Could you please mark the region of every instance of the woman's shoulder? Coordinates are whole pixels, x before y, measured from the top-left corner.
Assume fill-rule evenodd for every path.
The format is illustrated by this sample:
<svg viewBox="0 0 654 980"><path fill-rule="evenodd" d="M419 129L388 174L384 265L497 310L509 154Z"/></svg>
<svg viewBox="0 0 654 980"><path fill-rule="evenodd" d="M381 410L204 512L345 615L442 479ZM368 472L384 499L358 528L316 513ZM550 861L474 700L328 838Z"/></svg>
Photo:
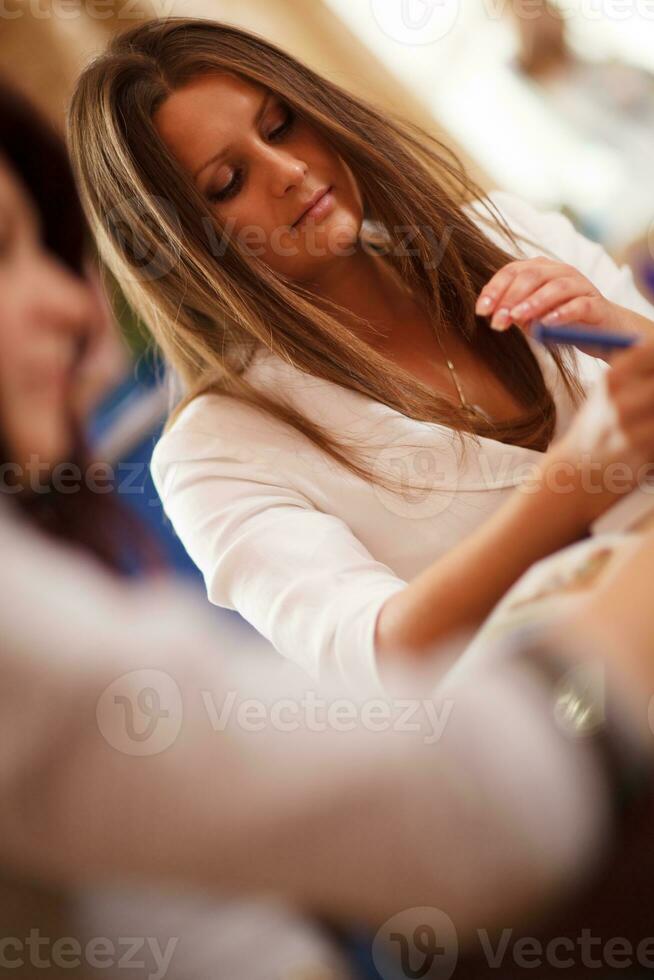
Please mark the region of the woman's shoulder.
<svg viewBox="0 0 654 980"><path fill-rule="evenodd" d="M172 421L168 421L155 443L151 454L149 466L153 481L160 492L171 468L178 466L181 461L198 458L216 450L220 434L220 424L224 407L229 411L229 407L221 405L221 399L208 393L196 396L182 408L178 410Z"/></svg>
<svg viewBox="0 0 654 980"><path fill-rule="evenodd" d="M496 220L497 212L518 239L521 249L527 258L545 251L569 261L577 255L582 237L566 214L549 206L540 207L510 191L496 188L487 192L485 198L472 201L466 207L472 218L483 226L484 232L492 237L503 247L513 251L514 246Z"/></svg>
<svg viewBox="0 0 654 980"><path fill-rule="evenodd" d="M261 408L224 393L210 391L198 395L183 406L166 426L156 442L151 457L151 467L154 473L160 472L181 459L220 458L244 462L249 460L264 463L284 450L295 452L301 436L293 427ZM253 371L248 373L248 380L256 380L265 370L269 373L273 368L264 355Z"/></svg>

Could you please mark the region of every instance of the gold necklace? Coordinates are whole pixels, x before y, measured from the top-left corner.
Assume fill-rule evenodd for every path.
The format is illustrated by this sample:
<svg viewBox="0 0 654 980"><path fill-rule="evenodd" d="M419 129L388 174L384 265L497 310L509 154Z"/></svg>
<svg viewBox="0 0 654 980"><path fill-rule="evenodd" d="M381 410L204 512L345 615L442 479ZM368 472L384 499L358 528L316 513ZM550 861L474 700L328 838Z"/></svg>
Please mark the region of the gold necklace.
<svg viewBox="0 0 654 980"><path fill-rule="evenodd" d="M461 384L457 375L454 363L448 355L441 339L440 335L436 333L437 339L447 366L458 394L463 409L472 414L480 417L490 424L492 424L492 418L479 405L469 403L466 398ZM408 289L409 295L414 298L414 290ZM422 304L418 305L424 310Z"/></svg>
<svg viewBox="0 0 654 980"><path fill-rule="evenodd" d="M492 422L490 417L479 405L469 403L466 398L453 362L447 353L439 335L437 333L437 338L443 354L446 363L459 396L462 407L467 411L482 417L486 422Z"/></svg>

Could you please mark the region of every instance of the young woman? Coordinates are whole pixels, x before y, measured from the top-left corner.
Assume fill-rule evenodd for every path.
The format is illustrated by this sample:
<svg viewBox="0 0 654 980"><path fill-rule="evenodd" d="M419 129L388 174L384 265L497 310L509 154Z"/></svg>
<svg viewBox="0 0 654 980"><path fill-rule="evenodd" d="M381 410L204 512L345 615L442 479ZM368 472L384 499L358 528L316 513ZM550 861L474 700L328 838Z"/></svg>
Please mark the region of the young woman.
<svg viewBox="0 0 654 980"><path fill-rule="evenodd" d="M520 329L545 313L611 330L650 331L654 310L636 290L632 276L558 214L542 214L507 192L494 192L486 200L449 151L425 132L358 99L260 37L219 23L176 18L149 22L118 37L80 77L70 108L69 137L82 196L102 254L187 388L153 456L153 475L168 514L188 551L203 572L211 602L237 610L286 655L316 674L334 668L346 677L376 676L380 662L429 650L443 635L482 618L531 562L585 534L591 521L612 503L618 491L602 478L610 463L627 464L632 487L640 465L654 458L654 347L649 340L612 369L599 406L605 430L592 424L595 403L577 409L607 364L583 352L549 353Z"/></svg>
<svg viewBox="0 0 654 980"><path fill-rule="evenodd" d="M10 84L0 80L0 497L18 513L48 533L87 550L115 570L123 570L126 564L155 561L155 553L142 528L112 493L96 492L82 431L102 377L108 312L90 262L90 238L63 140Z"/></svg>

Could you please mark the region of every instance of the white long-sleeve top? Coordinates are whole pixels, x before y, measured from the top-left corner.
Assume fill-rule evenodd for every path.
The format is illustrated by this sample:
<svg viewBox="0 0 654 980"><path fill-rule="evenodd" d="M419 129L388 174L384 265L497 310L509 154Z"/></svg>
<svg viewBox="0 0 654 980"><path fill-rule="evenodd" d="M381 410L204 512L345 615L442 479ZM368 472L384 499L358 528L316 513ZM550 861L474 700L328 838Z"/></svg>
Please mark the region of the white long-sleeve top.
<svg viewBox="0 0 654 980"><path fill-rule="evenodd" d="M87 557L65 550L6 513L0 500L0 623L0 871L62 886L130 888L140 882L172 888L197 886L206 894L232 899L257 895L371 927L404 909L432 905L447 912L463 941L474 930L517 919L569 890L603 855L611 823L606 777L591 740L571 738L554 720L551 689L525 659L490 658L436 696L430 694L421 675L407 673L394 698L379 699L363 684L352 697L342 687L315 684L277 659L251 658L229 644L203 602L166 582L124 583L110 577ZM130 899L129 935L154 935L157 903L146 902L136 915ZM164 917L155 927L182 938L191 959L202 932ZM271 957L281 925L273 913L269 938L257 951ZM214 909L211 933L234 927ZM94 936L111 934L100 909ZM211 976L261 975L217 968ZM0 887L0 912L6 925L5 893ZM182 967L167 976L188 978Z"/></svg>
<svg viewBox="0 0 654 980"><path fill-rule="evenodd" d="M302 412L345 439L353 438L373 454L381 473L404 474L406 493L396 495L351 474L294 430L223 395L206 394L188 405L155 446L150 470L165 510L185 548L203 574L210 602L237 611L284 655L318 677L329 670L351 680L376 678L374 635L376 619L385 601L484 522L507 498L542 453L484 438L461 458L451 430L444 425L413 420L383 404L296 369L264 350L249 368L248 378L255 384L284 392ZM495 191L489 195L517 234L529 236L537 245L522 244L524 258L546 252L576 266L611 300L654 319L654 308L638 291L629 267L619 267L600 245L579 234L567 217L555 212L543 213L509 192ZM557 406L557 437L564 433L575 410L547 348L528 338ZM587 389L606 367L605 361L577 352L581 381ZM484 223L481 227L503 245L512 245ZM483 214L478 203L470 206L473 217Z"/></svg>

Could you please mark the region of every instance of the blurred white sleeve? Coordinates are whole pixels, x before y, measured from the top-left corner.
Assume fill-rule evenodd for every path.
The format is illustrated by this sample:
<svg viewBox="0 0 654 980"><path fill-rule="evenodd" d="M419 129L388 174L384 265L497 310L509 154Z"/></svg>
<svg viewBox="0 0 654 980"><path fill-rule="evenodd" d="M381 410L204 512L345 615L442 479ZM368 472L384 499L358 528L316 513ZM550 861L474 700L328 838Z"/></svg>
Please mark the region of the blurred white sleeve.
<svg viewBox="0 0 654 980"><path fill-rule="evenodd" d="M314 686L298 672L294 684L273 657L268 663L223 648L215 619L202 600L166 583L121 584L78 555L65 553L30 530L0 524L2 642L0 646L0 859L5 867L64 883L126 883L131 879L217 889L223 894L269 893L348 922L377 923L403 909L427 905L446 911L460 933L531 912L574 885L601 855L610 827L605 778L591 746L567 739L553 722L549 695L535 674L514 661L471 673L444 696L431 697L419 674L406 675L406 698L382 698L363 684L355 698L340 687Z"/></svg>
<svg viewBox="0 0 654 980"><path fill-rule="evenodd" d="M385 600L406 586L406 582L373 556L339 517L318 510L306 496L286 482L286 472L278 474L252 451L210 433L186 429L169 433L155 450L150 470L165 511L187 552L203 574L210 602L237 611L280 652L316 678L335 677L349 683L379 684L374 643L375 623Z"/></svg>

